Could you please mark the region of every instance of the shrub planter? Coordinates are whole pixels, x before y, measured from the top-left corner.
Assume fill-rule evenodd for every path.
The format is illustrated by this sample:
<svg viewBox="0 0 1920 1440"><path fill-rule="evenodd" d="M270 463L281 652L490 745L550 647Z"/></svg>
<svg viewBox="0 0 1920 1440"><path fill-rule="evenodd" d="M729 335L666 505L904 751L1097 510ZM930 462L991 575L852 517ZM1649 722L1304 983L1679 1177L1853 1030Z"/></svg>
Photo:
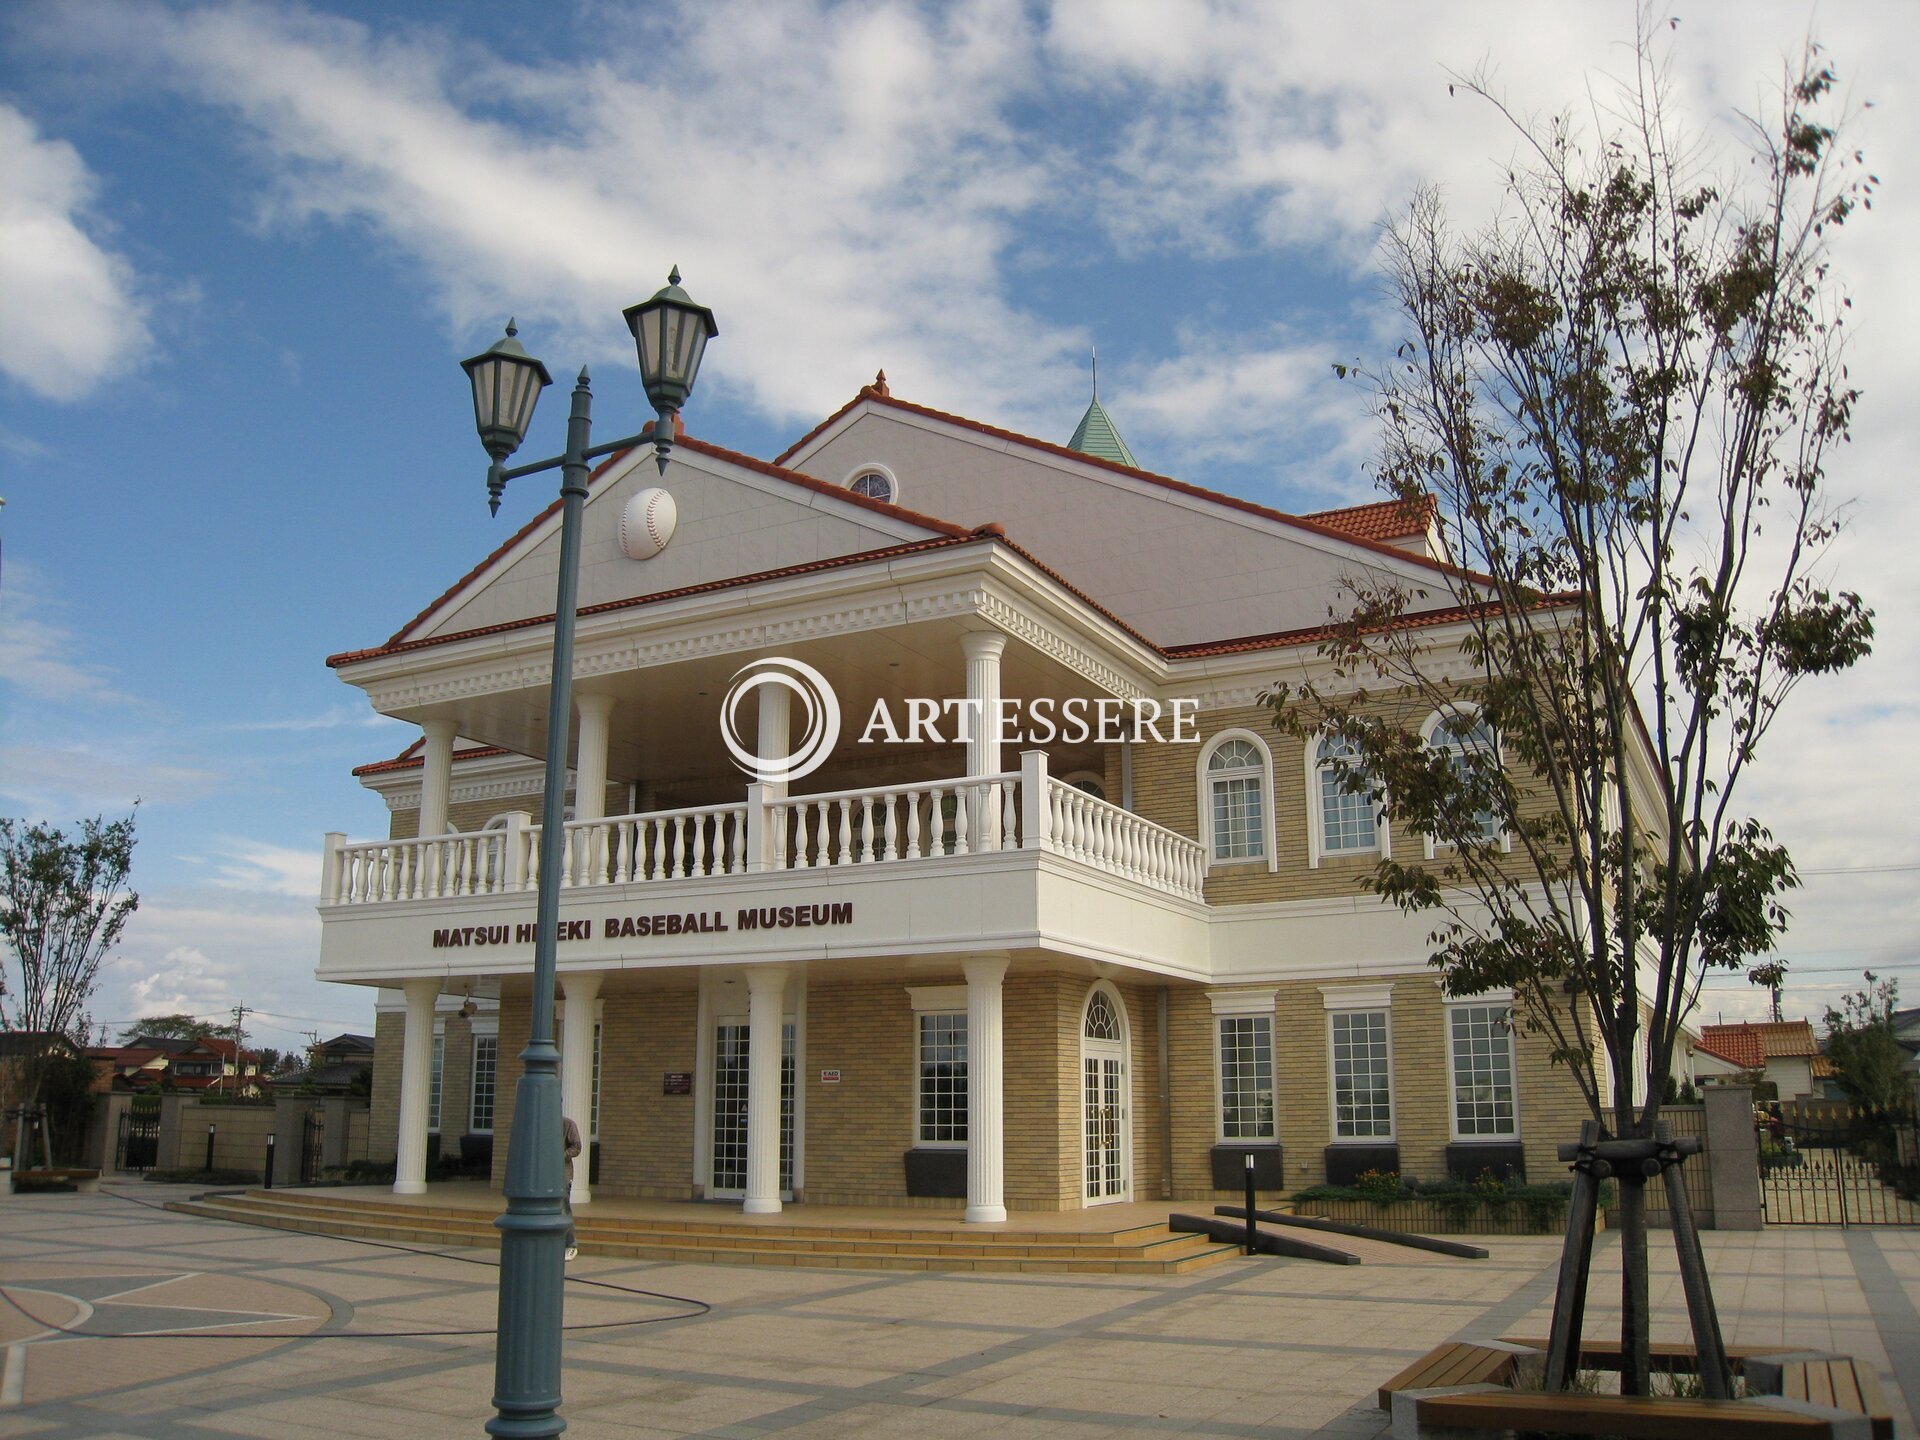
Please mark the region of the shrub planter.
<svg viewBox="0 0 1920 1440"><path fill-rule="evenodd" d="M1443 1206L1430 1198L1410 1197L1380 1203L1365 1199L1296 1198L1293 1209L1297 1214L1404 1231L1415 1234L1559 1234L1565 1225L1564 1200L1550 1217L1545 1206L1531 1208L1516 1198L1494 1206L1483 1202L1471 1208L1453 1204Z"/></svg>

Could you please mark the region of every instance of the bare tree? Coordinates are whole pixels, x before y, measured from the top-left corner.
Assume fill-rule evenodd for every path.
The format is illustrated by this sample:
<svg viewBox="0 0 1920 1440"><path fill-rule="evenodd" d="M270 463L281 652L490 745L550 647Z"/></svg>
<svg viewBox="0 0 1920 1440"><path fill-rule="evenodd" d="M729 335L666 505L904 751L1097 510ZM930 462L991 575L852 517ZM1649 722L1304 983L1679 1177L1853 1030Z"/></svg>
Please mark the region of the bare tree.
<svg viewBox="0 0 1920 1440"><path fill-rule="evenodd" d="M85 1006L94 989L100 966L139 904L137 895L127 888L135 839L134 817L108 823L99 817L81 822L74 837L49 826L0 818L0 939L5 939L10 965L0 977L0 1025L44 1041L46 1047L87 1044ZM21 1110L16 1155L24 1139L25 1113L37 1109L41 1077L50 1050L31 1043L21 1057Z"/></svg>
<svg viewBox="0 0 1920 1440"><path fill-rule="evenodd" d="M1624 1390L1647 1393L1647 1260L1642 1167L1674 1164L1652 1154L1676 1038L1710 968L1737 968L1774 949L1797 878L1785 849L1735 799L1787 697L1804 678L1849 667L1870 649L1871 611L1823 578L1823 553L1840 526L1822 485L1829 448L1846 440L1856 397L1840 354L1846 299L1829 266L1831 233L1871 199L1875 180L1839 141L1834 70L1813 45L1784 74L1778 114L1748 123L1752 166L1716 174L1670 112L1660 32L1642 18L1634 75L1594 102L1591 123L1526 124L1504 108L1481 75L1456 82L1512 120L1519 145L1498 216L1473 234L1453 229L1438 193L1423 192L1385 236L1386 264L1407 331L1390 365L1335 368L1364 387L1381 427L1380 484L1407 504L1432 505L1457 566L1434 592L1360 574L1325 646L1333 677L1275 694L1279 722L1312 741L1331 734L1333 784L1371 798L1417 837L1425 854L1382 861L1366 883L1407 910L1436 916L1432 957L1452 995L1512 989L1516 1023L1543 1036L1582 1090L1602 1143L1645 1142L1621 1178ZM1561 1310L1584 1303L1584 1258L1575 1295L1564 1268Z"/></svg>

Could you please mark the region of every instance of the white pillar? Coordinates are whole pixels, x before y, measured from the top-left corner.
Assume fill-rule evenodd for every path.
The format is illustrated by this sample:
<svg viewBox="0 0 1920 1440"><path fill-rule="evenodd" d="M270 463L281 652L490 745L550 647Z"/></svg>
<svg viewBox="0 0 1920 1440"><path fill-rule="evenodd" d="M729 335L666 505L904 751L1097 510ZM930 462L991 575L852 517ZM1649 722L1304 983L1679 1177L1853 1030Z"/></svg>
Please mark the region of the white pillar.
<svg viewBox="0 0 1920 1440"><path fill-rule="evenodd" d="M595 1006L603 976L595 974L569 974L563 977L564 995L561 1071L563 1115L573 1118L582 1136L583 1152L576 1160L569 1199L576 1208L590 1202L590 1150L591 1138L592 1061Z"/></svg>
<svg viewBox="0 0 1920 1440"><path fill-rule="evenodd" d="M577 694L578 728L576 752L574 817L576 821L596 821L604 819L611 717L615 703L613 695ZM604 832L596 829L580 848L575 857L573 883L597 884L606 881L608 848Z"/></svg>
<svg viewBox="0 0 1920 1440"><path fill-rule="evenodd" d="M1009 963L1005 958L975 957L962 961L968 991L968 1142L966 1223L1002 1223L1008 1218L1004 1203L1004 1093L1002 1023L1003 980Z"/></svg>
<svg viewBox="0 0 1920 1440"><path fill-rule="evenodd" d="M757 686L758 708L758 730L756 750L763 762L776 760L787 755L791 749L790 691L777 684L770 683ZM770 797L776 800L784 799L788 792L787 781L769 782Z"/></svg>
<svg viewBox="0 0 1920 1440"><path fill-rule="evenodd" d="M754 966L745 971L749 995L749 1052L746 1191L742 1210L749 1215L780 1212L780 1168L782 1036L787 970L781 966Z"/></svg>
<svg viewBox="0 0 1920 1440"><path fill-rule="evenodd" d="M1000 663L1007 637L997 632L970 632L962 636L962 645L966 660L966 695L970 717L967 762L967 774L975 776L1000 773L1001 744L999 727Z"/></svg>
<svg viewBox="0 0 1920 1440"><path fill-rule="evenodd" d="M439 980L431 978L405 980L402 985L406 1000L401 1071L401 1080L394 1194L424 1194L425 1182L435 1000L439 992Z"/></svg>
<svg viewBox="0 0 1920 1440"><path fill-rule="evenodd" d="M448 817L452 756L457 724L453 719L431 719L422 723L424 739L422 789L417 833L422 837L437 836L449 833Z"/></svg>
<svg viewBox="0 0 1920 1440"><path fill-rule="evenodd" d="M615 707L615 696L584 693L576 696L575 702L579 717L576 753L574 811L576 820L596 820L605 818L605 793L608 776L608 754L612 714Z"/></svg>

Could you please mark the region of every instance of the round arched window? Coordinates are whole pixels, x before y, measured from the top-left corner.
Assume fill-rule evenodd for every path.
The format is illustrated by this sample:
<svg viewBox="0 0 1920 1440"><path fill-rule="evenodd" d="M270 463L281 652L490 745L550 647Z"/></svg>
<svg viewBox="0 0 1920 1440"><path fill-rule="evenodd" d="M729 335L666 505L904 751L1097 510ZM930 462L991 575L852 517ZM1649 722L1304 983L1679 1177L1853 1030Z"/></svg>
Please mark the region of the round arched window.
<svg viewBox="0 0 1920 1440"><path fill-rule="evenodd" d="M1111 1000L1105 992L1096 990L1090 998L1086 1008L1084 1020L1084 1036L1088 1039L1112 1041L1120 1039L1118 1018Z"/></svg>
<svg viewBox="0 0 1920 1440"><path fill-rule="evenodd" d="M857 475L849 482L849 488L853 493L891 504L895 500L896 490L893 480L886 474L877 470L868 470Z"/></svg>

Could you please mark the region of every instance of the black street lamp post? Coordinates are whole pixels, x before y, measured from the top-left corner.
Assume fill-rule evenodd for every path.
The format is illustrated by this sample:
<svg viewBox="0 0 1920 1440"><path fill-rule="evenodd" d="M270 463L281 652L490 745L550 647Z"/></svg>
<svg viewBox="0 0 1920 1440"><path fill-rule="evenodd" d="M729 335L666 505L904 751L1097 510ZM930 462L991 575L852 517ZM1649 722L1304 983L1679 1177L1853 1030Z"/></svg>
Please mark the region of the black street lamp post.
<svg viewBox="0 0 1920 1440"><path fill-rule="evenodd" d="M552 382L545 367L526 353L510 320L504 337L486 351L461 363L471 380L477 431L491 458L487 480L490 508L496 513L507 481L559 467L563 507L547 734L530 1033L517 1086L504 1189L506 1210L495 1223L502 1232L494 1404L497 1414L484 1428L496 1438L557 1436L567 1424L559 1415L565 1236L562 1103L553 1022L560 887L563 866L564 802L582 515L591 460L644 443L646 432L591 446L591 391L584 367L575 383L564 454L510 469L503 464L524 439L541 389ZM665 289L623 313L636 342L646 394L657 412L651 436L662 476L674 439L674 418L693 388L706 342L718 331L711 312L682 291L676 266Z"/></svg>

